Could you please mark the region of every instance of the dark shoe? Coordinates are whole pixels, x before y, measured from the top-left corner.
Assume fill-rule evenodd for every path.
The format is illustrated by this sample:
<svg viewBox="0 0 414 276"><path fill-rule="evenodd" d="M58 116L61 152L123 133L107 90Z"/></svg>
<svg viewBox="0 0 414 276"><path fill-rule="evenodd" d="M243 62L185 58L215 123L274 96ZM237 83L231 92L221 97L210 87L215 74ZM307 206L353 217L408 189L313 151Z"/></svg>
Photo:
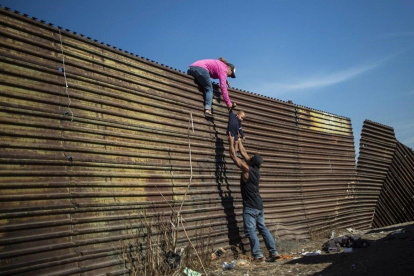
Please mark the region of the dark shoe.
<svg viewBox="0 0 414 276"><path fill-rule="evenodd" d="M210 112L205 111L204 114L206 118L214 118L213 114Z"/></svg>
<svg viewBox="0 0 414 276"><path fill-rule="evenodd" d="M266 257L262 256L264 257L258 258L256 258L252 261L260 263L265 262L267 261Z"/></svg>
<svg viewBox="0 0 414 276"><path fill-rule="evenodd" d="M271 254L266 260L266 262L274 262L279 259L282 257L278 254L274 254L276 255Z"/></svg>

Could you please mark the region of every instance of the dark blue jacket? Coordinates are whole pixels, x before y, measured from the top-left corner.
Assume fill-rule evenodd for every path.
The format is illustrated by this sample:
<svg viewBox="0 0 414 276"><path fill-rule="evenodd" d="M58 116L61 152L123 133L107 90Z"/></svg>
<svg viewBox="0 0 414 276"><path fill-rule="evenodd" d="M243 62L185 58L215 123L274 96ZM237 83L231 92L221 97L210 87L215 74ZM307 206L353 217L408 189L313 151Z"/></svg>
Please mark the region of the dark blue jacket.
<svg viewBox="0 0 414 276"><path fill-rule="evenodd" d="M227 136L230 132L235 138L235 141L239 140L238 139L238 133L240 133L240 134L243 139L244 135L242 128L241 123L233 112L230 109L229 114L229 116L227 132L226 131Z"/></svg>

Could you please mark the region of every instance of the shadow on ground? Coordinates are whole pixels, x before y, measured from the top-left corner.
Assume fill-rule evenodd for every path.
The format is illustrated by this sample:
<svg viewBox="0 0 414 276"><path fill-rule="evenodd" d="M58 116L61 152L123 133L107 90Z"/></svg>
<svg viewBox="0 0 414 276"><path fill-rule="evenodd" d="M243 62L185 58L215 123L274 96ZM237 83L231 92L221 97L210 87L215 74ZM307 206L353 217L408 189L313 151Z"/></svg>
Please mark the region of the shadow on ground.
<svg viewBox="0 0 414 276"><path fill-rule="evenodd" d="M313 274L326 276L333 275L364 275L387 276L414 275L414 222L408 225L397 227L383 228L380 230L372 230L361 236L370 243L369 247L355 249L353 253L339 253L305 257L287 262L281 266L297 264L308 265L313 265L324 264L322 270ZM381 239L368 238L389 231L393 231Z"/></svg>

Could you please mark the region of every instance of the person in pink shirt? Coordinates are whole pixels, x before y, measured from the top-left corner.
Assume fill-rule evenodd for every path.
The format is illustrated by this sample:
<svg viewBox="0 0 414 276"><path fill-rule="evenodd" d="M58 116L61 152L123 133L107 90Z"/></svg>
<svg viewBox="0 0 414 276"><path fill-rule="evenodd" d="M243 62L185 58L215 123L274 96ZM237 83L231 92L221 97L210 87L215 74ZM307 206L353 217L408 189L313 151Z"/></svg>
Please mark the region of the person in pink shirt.
<svg viewBox="0 0 414 276"><path fill-rule="evenodd" d="M211 109L213 96L213 90L212 83L210 78L219 79L221 91L222 96L229 110L237 105L231 102L228 93L227 86L231 87L230 86L230 82L227 81L227 77L235 78L235 66L221 57L217 60L213 59L206 59L197 61L190 65L187 74L193 76L199 85L204 89L205 95L205 117L212 117Z"/></svg>

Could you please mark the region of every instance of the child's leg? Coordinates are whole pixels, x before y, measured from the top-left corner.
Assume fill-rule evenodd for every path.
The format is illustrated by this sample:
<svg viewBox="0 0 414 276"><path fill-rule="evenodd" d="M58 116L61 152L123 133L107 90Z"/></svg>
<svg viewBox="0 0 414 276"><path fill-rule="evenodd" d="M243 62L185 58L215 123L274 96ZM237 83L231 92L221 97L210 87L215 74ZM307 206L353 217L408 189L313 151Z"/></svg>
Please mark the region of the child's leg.
<svg viewBox="0 0 414 276"><path fill-rule="evenodd" d="M239 142L241 141L237 140L235 143L235 152L237 153L239 150Z"/></svg>

